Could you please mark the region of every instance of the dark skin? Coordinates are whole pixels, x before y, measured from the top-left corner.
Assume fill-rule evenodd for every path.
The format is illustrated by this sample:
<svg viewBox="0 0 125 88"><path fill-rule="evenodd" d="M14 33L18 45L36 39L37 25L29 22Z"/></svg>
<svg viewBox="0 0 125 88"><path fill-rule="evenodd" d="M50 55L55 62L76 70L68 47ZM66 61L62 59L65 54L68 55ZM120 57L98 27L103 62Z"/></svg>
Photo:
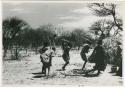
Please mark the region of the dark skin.
<svg viewBox="0 0 125 88"><path fill-rule="evenodd" d="M88 73L93 72L97 70L98 70L97 75L101 74L100 73L100 70L94 68L91 70L86 72L86 75L88 75Z"/></svg>
<svg viewBox="0 0 125 88"><path fill-rule="evenodd" d="M90 47L88 46L90 45L85 45L87 46L84 46L80 54L81 54L81 57L84 61L84 65L83 63L82 71L84 69L87 62L87 58L85 53L88 53Z"/></svg>
<svg viewBox="0 0 125 88"><path fill-rule="evenodd" d="M64 67L63 65L62 70L65 70L65 68L69 63L69 58L70 60L69 53L69 52L71 48L72 47L68 46L69 45L65 42L63 42L62 46L63 52L64 50L63 54L63 58L65 62Z"/></svg>
<svg viewBox="0 0 125 88"><path fill-rule="evenodd" d="M87 61L85 61L83 65L82 70L85 68Z"/></svg>

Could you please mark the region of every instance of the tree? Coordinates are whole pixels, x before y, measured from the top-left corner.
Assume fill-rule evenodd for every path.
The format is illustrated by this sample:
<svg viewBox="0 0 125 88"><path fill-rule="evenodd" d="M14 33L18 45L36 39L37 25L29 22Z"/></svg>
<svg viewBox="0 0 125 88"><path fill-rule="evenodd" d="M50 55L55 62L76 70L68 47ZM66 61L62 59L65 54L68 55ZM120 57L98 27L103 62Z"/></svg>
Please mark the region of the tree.
<svg viewBox="0 0 125 88"><path fill-rule="evenodd" d="M72 47L76 48L77 46L79 50L81 45L82 46L86 41L93 41L93 39L91 35L90 35L88 31L86 31L83 29L77 29L79 28L75 29L69 32L70 31L66 31L61 34L57 39L59 41L55 42L59 45L61 45L61 41L59 40L64 39L65 39L71 42L72 43Z"/></svg>
<svg viewBox="0 0 125 88"><path fill-rule="evenodd" d="M10 44L16 45L17 46L16 42L17 44L16 40L17 42L16 38L20 35L20 33L27 25L27 23L21 19L20 19L17 17L10 17L8 18L3 20L3 44L4 52L4 56L5 58L6 54L8 48ZM18 53L16 52L15 52L16 54ZM17 47L16 50L17 52ZM17 60L17 55L16 58Z"/></svg>
<svg viewBox="0 0 125 88"><path fill-rule="evenodd" d="M108 28L110 24L111 25L110 32L113 27L114 31L114 35L107 39L105 39L105 41L109 40L107 41L113 41L107 45L106 44L106 48L108 45L108 50L110 54L111 52L110 56L112 56L115 63L116 63L118 62L114 60L116 59L114 59L117 54L118 53L113 53L117 51L117 49L115 50L113 49L117 47L116 46L112 47L112 46L116 43L116 45L118 45L116 42L118 42L118 41L121 42L120 40L121 38L120 32L124 31L123 30L123 26L122 28L123 23L121 19L119 17L116 11L116 6L118 5L114 4L110 3L111 4L107 3L109 4L105 3L92 3L94 4L90 4L89 7L91 8L95 15L102 17L107 16L111 16L113 19L112 23L111 21L110 21L108 26ZM120 72L122 72L122 68L121 70L122 67L122 62L120 63L121 65L119 66ZM113 42L115 41L115 42L115 43L111 43ZM117 59L119 59L118 57ZM116 40L117 39L119 40Z"/></svg>
<svg viewBox="0 0 125 88"><path fill-rule="evenodd" d="M78 50L80 47L81 45L82 47L83 43L85 43L87 41L92 41L92 38L87 31L85 31L82 29L76 29L72 31L71 34L71 42L72 40L74 42L74 46L78 46Z"/></svg>
<svg viewBox="0 0 125 88"><path fill-rule="evenodd" d="M96 32L94 34L100 37L99 38L99 39L103 39L112 35L114 35L115 35L115 31L113 34L111 34L111 32L113 29L114 25L112 21L111 20L107 20L103 19L105 20L99 20L92 24L90 28L90 30Z"/></svg>
<svg viewBox="0 0 125 88"><path fill-rule="evenodd" d="M112 24L116 24L115 25L118 29L119 30L123 31L121 30L123 30L122 26L123 24L121 19L119 18L117 13L116 12L116 4L114 4L110 3L112 4L107 3L109 4L105 3L92 3L94 4L89 4L89 8L92 10L95 15L103 17L106 16L112 16L113 17L113 21L114 23Z"/></svg>

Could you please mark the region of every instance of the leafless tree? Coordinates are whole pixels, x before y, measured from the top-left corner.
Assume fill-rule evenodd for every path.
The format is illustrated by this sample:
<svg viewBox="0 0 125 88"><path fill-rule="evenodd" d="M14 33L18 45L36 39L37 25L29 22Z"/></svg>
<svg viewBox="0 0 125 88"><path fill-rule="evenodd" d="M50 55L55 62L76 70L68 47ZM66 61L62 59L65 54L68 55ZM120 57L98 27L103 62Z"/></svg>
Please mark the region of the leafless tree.
<svg viewBox="0 0 125 88"><path fill-rule="evenodd" d="M116 32L118 32L118 30L122 31L123 30L122 26L123 24L122 20L118 17L118 15L116 11L116 6L118 5L114 4L110 3L111 4L107 3L92 3L94 4L90 4L88 5L91 10L92 10L94 14L101 17L108 16L112 16L113 17L113 21L112 26L118 27L117 28Z"/></svg>

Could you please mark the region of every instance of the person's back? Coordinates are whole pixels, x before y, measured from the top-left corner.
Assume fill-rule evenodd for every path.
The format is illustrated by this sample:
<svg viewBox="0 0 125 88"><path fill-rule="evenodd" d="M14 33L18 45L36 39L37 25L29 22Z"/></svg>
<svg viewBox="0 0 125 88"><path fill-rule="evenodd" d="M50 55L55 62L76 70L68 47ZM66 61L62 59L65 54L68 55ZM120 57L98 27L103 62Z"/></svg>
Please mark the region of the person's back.
<svg viewBox="0 0 125 88"><path fill-rule="evenodd" d="M104 49L102 45L99 45L95 47L96 55L104 55Z"/></svg>
<svg viewBox="0 0 125 88"><path fill-rule="evenodd" d="M98 69L100 72L100 70L104 71L106 67L106 62L105 64L106 57L104 47L103 48L102 44L99 43L95 48L95 62L96 64L95 69Z"/></svg>
<svg viewBox="0 0 125 88"><path fill-rule="evenodd" d="M64 45L63 52L64 50L63 54L68 54L69 56L70 47L66 45L65 47Z"/></svg>
<svg viewBox="0 0 125 88"><path fill-rule="evenodd" d="M85 44L82 49L80 53L81 55L85 53L88 53L88 51L90 47L88 44Z"/></svg>
<svg viewBox="0 0 125 88"><path fill-rule="evenodd" d="M87 72L86 71L86 75L91 72L94 71L98 70L97 75L101 74L100 73L100 71L104 71L106 67L105 60L106 59L105 56L105 51L102 45L102 40L100 40L97 42L97 46L95 47L91 56L95 57L93 58L95 65L92 70L91 70Z"/></svg>
<svg viewBox="0 0 125 88"><path fill-rule="evenodd" d="M105 58L105 53L104 49L102 45L99 45L95 47L95 55L96 61L100 63L103 62L104 62Z"/></svg>

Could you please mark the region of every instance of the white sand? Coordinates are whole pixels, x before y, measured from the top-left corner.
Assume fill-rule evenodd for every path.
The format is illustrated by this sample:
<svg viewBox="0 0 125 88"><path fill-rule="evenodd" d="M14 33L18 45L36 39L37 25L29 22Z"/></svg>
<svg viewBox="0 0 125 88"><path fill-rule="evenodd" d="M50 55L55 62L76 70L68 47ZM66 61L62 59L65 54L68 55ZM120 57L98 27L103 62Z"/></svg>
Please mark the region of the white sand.
<svg viewBox="0 0 125 88"><path fill-rule="evenodd" d="M70 52L71 60L70 58L70 63L67 67L65 71L57 71L61 68L64 63L63 59L60 57L55 57L53 58L51 70L50 75L49 77L41 77L41 74L32 74L35 73L41 72L41 68L42 64L41 65L39 55L34 55L30 57L22 58L22 60L20 61L5 61L4 64L3 69L4 67L3 74L3 86L23 86L59 86L65 85L66 86L122 86L122 77L117 76L113 76L114 74L109 73L110 71L110 66L108 65L105 71L97 77L85 77L84 74L73 74L72 70L75 69L81 69L83 62L81 59L78 51L72 51ZM92 66L89 62L86 67L88 68L92 68ZM61 51L57 51L58 54L61 54Z"/></svg>

